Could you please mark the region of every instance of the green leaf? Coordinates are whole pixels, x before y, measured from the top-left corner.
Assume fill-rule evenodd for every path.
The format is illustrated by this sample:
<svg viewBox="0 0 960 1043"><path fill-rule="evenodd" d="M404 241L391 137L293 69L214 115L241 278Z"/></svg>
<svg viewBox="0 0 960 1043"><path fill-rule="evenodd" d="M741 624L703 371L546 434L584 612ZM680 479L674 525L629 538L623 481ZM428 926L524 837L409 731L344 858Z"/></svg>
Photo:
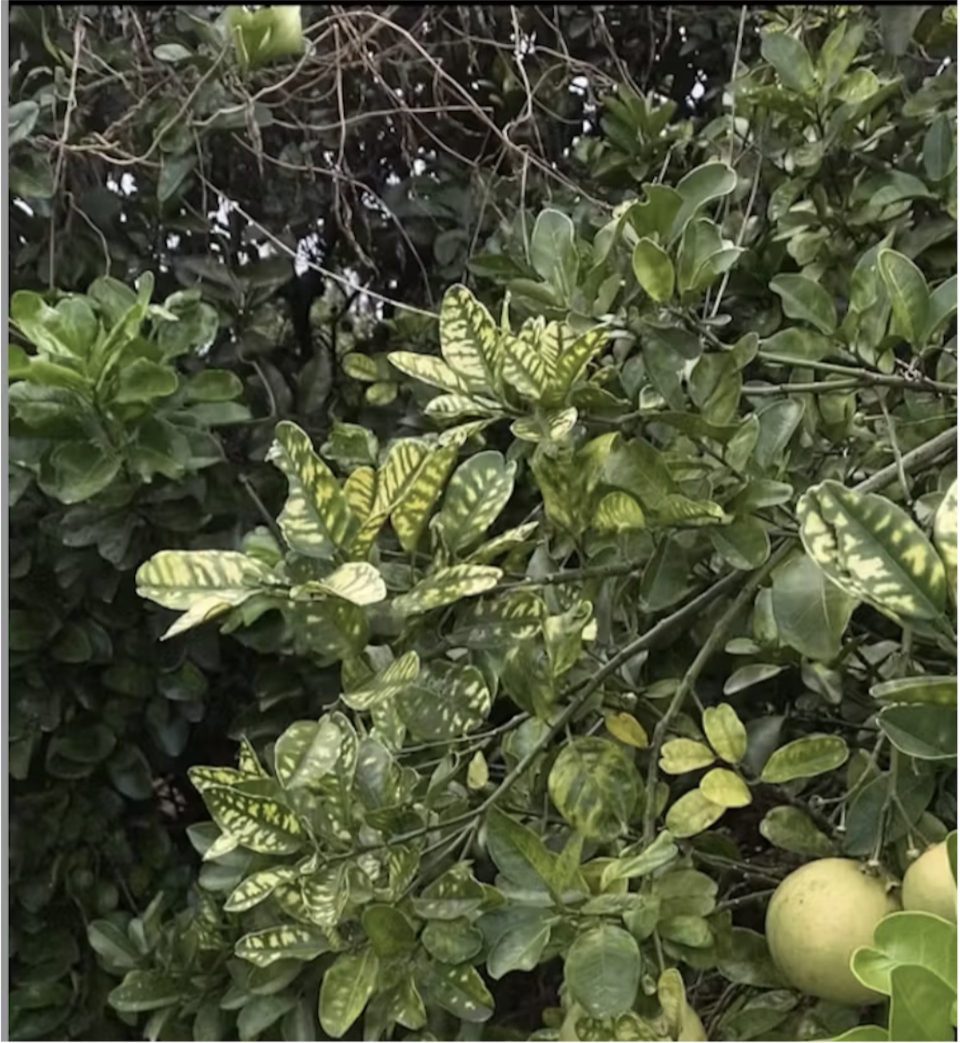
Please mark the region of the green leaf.
<svg viewBox="0 0 960 1043"><path fill-rule="evenodd" d="M419 582L411 591L394 599L393 606L399 615L415 615L448 605L467 597L472 597L492 588L500 581L503 573L500 569L490 566L460 564L439 569Z"/></svg>
<svg viewBox="0 0 960 1043"><path fill-rule="evenodd" d="M712 803L725 808L735 808L744 807L750 804L752 800L749 788L737 774L727 769L715 768L710 771L700 780L699 788L703 795Z"/></svg>
<svg viewBox="0 0 960 1043"><path fill-rule="evenodd" d="M307 434L293 422L283 421L276 426L274 441L267 456L287 477L289 489L287 499L278 522L285 539L293 550L309 557L329 559L344 551L349 545L357 530L357 523L333 473L315 452Z"/></svg>
<svg viewBox="0 0 960 1043"><path fill-rule="evenodd" d="M922 153L924 168L929 180L936 182L945 179L956 165L955 124L946 113L940 113L934 120L924 137Z"/></svg>
<svg viewBox="0 0 960 1043"><path fill-rule="evenodd" d="M253 931L240 938L235 945L235 955L259 967L266 967L280 960L297 960L307 962L314 960L318 955L331 950L330 939L318 928L300 924L283 924Z"/></svg>
<svg viewBox="0 0 960 1043"><path fill-rule="evenodd" d="M888 54L899 56L906 53L913 38L914 32L923 15L927 9L927 5L890 4L881 6L878 13L884 48Z"/></svg>
<svg viewBox="0 0 960 1043"><path fill-rule="evenodd" d="M698 210L712 200L728 195L736 188L737 180L735 171L724 162L710 162L694 169L684 176L676 186L676 191L682 197L683 201L672 222L669 239L675 239L682 232L688 221Z"/></svg>
<svg viewBox="0 0 960 1043"><path fill-rule="evenodd" d="M135 970L127 973L122 982L111 991L108 997L109 1004L116 1010L122 1013L138 1013L158 1009L178 1002L182 996L182 987L175 979L159 971Z"/></svg>
<svg viewBox="0 0 960 1043"><path fill-rule="evenodd" d="M702 717L703 730L714 751L727 763L738 764L747 753L747 732L736 712L728 703L722 703L715 706L704 709Z"/></svg>
<svg viewBox="0 0 960 1043"><path fill-rule="evenodd" d="M793 398L774 402L758 411L759 430L753 456L759 466L764 472L776 464L793 436L804 414L804 406Z"/></svg>
<svg viewBox="0 0 960 1043"><path fill-rule="evenodd" d="M846 762L849 752L846 742L839 737L828 735L810 735L786 744L773 752L765 764L760 777L763 782L778 784L801 778L808 778L836 769Z"/></svg>
<svg viewBox="0 0 960 1043"><path fill-rule="evenodd" d="M829 662L840 654L842 638L857 602L830 580L811 558L803 553L793 557L773 572L771 602L779 636L782 641L810 659Z"/></svg>
<svg viewBox="0 0 960 1043"><path fill-rule="evenodd" d="M429 999L462 1020L471 1023L478 1023L487 1020L493 1012L495 1004L478 971L470 965L452 966L441 963L433 963L425 983Z"/></svg>
<svg viewBox="0 0 960 1043"><path fill-rule="evenodd" d="M192 151L181 155L165 155L161 162L161 169L157 182L157 199L162 205L176 195L197 164L197 154Z"/></svg>
<svg viewBox="0 0 960 1043"><path fill-rule="evenodd" d="M636 279L645 292L655 301L662 302L669 300L673 293L675 282L675 274L673 264L669 256L659 245L649 238L642 238L636 244L633 254L633 268Z"/></svg>
<svg viewBox="0 0 960 1043"><path fill-rule="evenodd" d="M640 980L641 964L639 948L631 934L619 927L604 924L577 935L567 954L564 967L564 982L572 997L595 1018L617 1017L632 1008Z"/></svg>
<svg viewBox="0 0 960 1043"><path fill-rule="evenodd" d="M195 374L188 379L185 384L186 395L190 400L200 402L217 402L230 401L239 397L243 392L243 383L235 373L225 370L208 369Z"/></svg>
<svg viewBox="0 0 960 1043"><path fill-rule="evenodd" d="M788 90L806 94L815 90L817 81L813 63L805 46L800 40L783 32L768 32L763 35L761 43L761 53L764 59L774 67L781 82Z"/></svg>
<svg viewBox="0 0 960 1043"><path fill-rule="evenodd" d="M277 866L261 870L244 879L231 892L224 904L224 909L229 912L242 912L252 908L270 896L277 887L296 878L296 871L293 867Z"/></svg>
<svg viewBox="0 0 960 1043"><path fill-rule="evenodd" d="M943 677L922 675L916 677L898 678L873 685L870 689L870 695L881 702L900 704L926 704L956 707L957 699L958 678L954 676Z"/></svg>
<svg viewBox="0 0 960 1043"><path fill-rule="evenodd" d="M450 921L433 920L426 925L420 935L421 944L433 958L447 964L455 965L464 963L476 956L483 947L484 942L483 935L464 918Z"/></svg>
<svg viewBox="0 0 960 1043"><path fill-rule="evenodd" d="M819 284L803 275L789 274L782 274L775 277L770 283L770 287L781 299L784 314L791 318L802 320L813 326L826 336L831 334L837 329L837 317L835 304L829 293Z"/></svg>
<svg viewBox="0 0 960 1043"><path fill-rule="evenodd" d="M498 980L513 971L528 972L534 970L540 962L551 936L552 925L557 921L547 910L530 910L531 915L505 931L490 948L487 958L487 969L491 979Z"/></svg>
<svg viewBox="0 0 960 1043"><path fill-rule="evenodd" d="M751 517L737 518L731 525L712 527L709 531L710 540L718 554L734 568L744 570L758 569L770 555L770 541L765 527L758 519Z"/></svg>
<svg viewBox="0 0 960 1043"><path fill-rule="evenodd" d="M891 972L890 1035L891 1040L949 1040L954 1034L950 1011L956 1000L956 973L952 982L948 984L924 967L907 965L897 967Z"/></svg>
<svg viewBox="0 0 960 1043"><path fill-rule="evenodd" d="M389 959L412 952L417 947L417 935L407 916L393 906L384 904L367 905L362 914L362 925L377 955L384 959Z"/></svg>
<svg viewBox="0 0 960 1043"><path fill-rule="evenodd" d="M319 1019L324 1032L335 1040L341 1038L359 1017L375 989L379 970L379 960L372 947L368 946L358 953L341 953L324 974L319 997Z"/></svg>
<svg viewBox="0 0 960 1043"><path fill-rule="evenodd" d="M600 738L582 737L566 744L557 757L548 775L548 789L554 804L566 820L587 839L611 839L622 834L632 817L639 795L639 775L631 757L617 744Z"/></svg>
<svg viewBox="0 0 960 1043"><path fill-rule="evenodd" d="M646 528L646 517L642 508L632 496L622 492L610 492L601 498L594 513L592 526L598 533L615 533L633 531Z"/></svg>
<svg viewBox="0 0 960 1043"><path fill-rule="evenodd" d="M560 292L565 299L569 297L576 285L579 263L574 225L569 216L561 211L553 209L544 209L538 216L531 235L529 251L530 263L538 274Z"/></svg>
<svg viewBox="0 0 960 1043"><path fill-rule="evenodd" d="M445 362L441 358L403 351L391 352L388 356L390 363L401 372L431 386L453 393L467 395L471 389L468 381L461 377Z"/></svg>
<svg viewBox="0 0 960 1043"><path fill-rule="evenodd" d="M924 347L928 324L928 313L930 296L926 281L921 271L909 258L891 249L884 249L878 252L877 267L887 292L898 330L918 352Z"/></svg>
<svg viewBox="0 0 960 1043"><path fill-rule="evenodd" d="M876 925L872 946L858 948L851 959L851 968L859 980L868 987L885 995L890 995L892 986L891 973L897 966L914 965L926 969L946 984L955 987L957 974L956 926L944 919L931 913L916 911L897 911L886 916Z"/></svg>
<svg viewBox="0 0 960 1043"><path fill-rule="evenodd" d="M698 788L686 793L671 805L667 812L665 821L667 829L676 837L685 838L693 836L708 828L724 814L725 808L708 799Z"/></svg>
<svg viewBox="0 0 960 1043"><path fill-rule="evenodd" d="M476 729L487 719L492 703L492 696L484 675L477 667L469 665L436 663L430 672L422 672L416 680L404 686L400 694L397 708L401 719L414 735L423 740L434 741L461 737Z"/></svg>
<svg viewBox="0 0 960 1043"><path fill-rule="evenodd" d="M940 760L956 758L957 752L957 721L956 712L953 706L916 704L887 706L880 713L878 719L881 729L894 746L909 756L927 760Z"/></svg>
<svg viewBox="0 0 960 1043"><path fill-rule="evenodd" d="M136 579L138 594L170 609L187 610L169 629L163 637L168 638L243 603L260 589L269 580L270 572L261 561L236 552L220 551L160 551L138 569Z"/></svg>
<svg viewBox="0 0 960 1043"><path fill-rule="evenodd" d="M499 452L491 450L475 454L458 467L447 486L442 506L433 524L440 534L444 544L454 555L459 555L479 541L507 504L513 491L517 466L515 462L507 463Z"/></svg>
<svg viewBox="0 0 960 1043"><path fill-rule="evenodd" d="M760 823L759 830L762 836L775 846L795 854L816 858L829 857L835 853L834 845L815 825L808 815L801 809L786 805L781 805L771 809Z"/></svg>
<svg viewBox="0 0 960 1043"><path fill-rule="evenodd" d="M809 489L797 502L801 537L808 554L832 581L849 595L867 601L896 620L936 620L943 614L946 600L946 580L944 566L930 542L912 519L900 508L881 496L856 492L833 481L825 481Z"/></svg>
<svg viewBox="0 0 960 1043"><path fill-rule="evenodd" d="M298 819L285 807L274 800L245 792L234 787L211 785L203 788L202 795L211 817L224 832L235 838L240 845L256 852L267 854L284 854L298 851L303 844L304 835Z"/></svg>
<svg viewBox="0 0 960 1043"><path fill-rule="evenodd" d="M35 125L41 109L35 100L24 100L11 105L7 111L8 143L10 147L22 140L29 137Z"/></svg>
<svg viewBox="0 0 960 1043"><path fill-rule="evenodd" d="M559 900L557 856L547 849L539 836L495 807L487 815L486 838L487 850L491 859L503 875L514 884L526 890L547 890Z"/></svg>
<svg viewBox="0 0 960 1043"><path fill-rule="evenodd" d="M604 866L601 878L601 891L607 891L617 880L627 880L647 875L668 864L679 854L679 850L673 840L671 833L664 829L648 846L634 845L624 850L619 857L609 862Z"/></svg>
<svg viewBox="0 0 960 1043"><path fill-rule="evenodd" d="M713 753L705 744L692 740L680 738L666 741L661 748L659 765L661 770L669 774L682 774L712 764L715 758Z"/></svg>
<svg viewBox="0 0 960 1043"><path fill-rule="evenodd" d="M74 504L86 501L107 489L119 473L122 462L118 455L93 443L76 442L60 444L52 453L50 459L54 474L52 482L41 476L40 484L43 490L65 504Z"/></svg>

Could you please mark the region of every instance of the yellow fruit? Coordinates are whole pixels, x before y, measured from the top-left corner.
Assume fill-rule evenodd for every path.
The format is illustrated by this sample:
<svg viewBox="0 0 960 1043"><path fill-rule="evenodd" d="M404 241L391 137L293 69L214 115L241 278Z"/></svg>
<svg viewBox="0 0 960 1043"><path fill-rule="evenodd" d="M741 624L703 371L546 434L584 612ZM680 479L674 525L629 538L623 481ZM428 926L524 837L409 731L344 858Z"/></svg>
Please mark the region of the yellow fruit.
<svg viewBox="0 0 960 1043"><path fill-rule="evenodd" d="M939 843L927 849L907 870L903 879L902 898L904 909L930 912L955 922L957 918L957 890L950 867L946 843Z"/></svg>
<svg viewBox="0 0 960 1043"><path fill-rule="evenodd" d="M678 1041L691 1041L707 1041L705 1029L699 1017L689 1004L685 1004L681 1017L681 1025Z"/></svg>
<svg viewBox="0 0 960 1043"><path fill-rule="evenodd" d="M899 908L899 903L887 891L884 881L866 873L856 861L837 858L825 858L808 863L792 873L780 883L769 904L766 917L766 935L773 960L786 980L795 988L810 995L845 1004L860 1005L878 1002L884 997L860 984L849 968L850 958L855 948L872 944L874 929L881 918Z"/></svg>

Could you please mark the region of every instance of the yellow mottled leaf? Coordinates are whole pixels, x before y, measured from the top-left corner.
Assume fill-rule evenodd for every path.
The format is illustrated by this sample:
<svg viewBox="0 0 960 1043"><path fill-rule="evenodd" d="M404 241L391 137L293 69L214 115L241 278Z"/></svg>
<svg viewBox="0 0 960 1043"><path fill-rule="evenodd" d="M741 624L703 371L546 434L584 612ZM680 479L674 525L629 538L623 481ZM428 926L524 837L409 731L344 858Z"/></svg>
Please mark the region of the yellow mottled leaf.
<svg viewBox="0 0 960 1043"><path fill-rule="evenodd" d="M608 732L622 742L638 749L645 749L649 744L649 739L645 729L634 716L626 712L606 714L605 725Z"/></svg>

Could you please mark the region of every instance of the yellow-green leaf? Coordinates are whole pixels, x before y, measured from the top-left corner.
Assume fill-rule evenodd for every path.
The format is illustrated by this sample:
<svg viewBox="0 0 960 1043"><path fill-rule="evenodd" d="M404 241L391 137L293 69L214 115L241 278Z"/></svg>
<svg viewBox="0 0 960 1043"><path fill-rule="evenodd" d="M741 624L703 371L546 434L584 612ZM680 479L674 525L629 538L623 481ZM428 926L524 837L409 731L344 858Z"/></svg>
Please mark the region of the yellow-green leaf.
<svg viewBox="0 0 960 1043"><path fill-rule="evenodd" d="M361 466L352 471L345 481L343 487L343 493L351 512L359 521L363 522L369 514L373 505L376 486L376 472L371 466Z"/></svg>
<svg viewBox="0 0 960 1043"><path fill-rule="evenodd" d="M478 750L474 755L468 765L467 776L467 784L468 788L474 791L483 789L487 784L489 780L489 768L486 760L482 752Z"/></svg>
<svg viewBox="0 0 960 1043"><path fill-rule="evenodd" d="M728 769L720 768L714 768L701 779L699 785L700 790L709 801L725 808L737 808L749 805L752 799L749 788L739 776Z"/></svg>
<svg viewBox="0 0 960 1043"><path fill-rule="evenodd" d="M333 558L348 547L357 530L357 522L334 475L314 450L309 438L303 430L289 421L283 421L277 425L274 442L267 456L286 476L289 488L287 500L278 521L282 532L291 549L306 556L322 558Z"/></svg>
<svg viewBox="0 0 960 1043"><path fill-rule="evenodd" d="M479 540L505 507L513 491L517 464L513 462L507 463L500 452L489 450L475 454L458 467L447 487L441 509L433 524L448 550L458 556Z"/></svg>
<svg viewBox="0 0 960 1043"><path fill-rule="evenodd" d="M380 961L370 945L358 953L341 953L324 974L319 1001L319 1019L324 1032L327 1036L337 1039L343 1036L361 1014L376 986Z"/></svg>
<svg viewBox="0 0 960 1043"><path fill-rule="evenodd" d="M588 839L608 840L620 835L626 828L633 814L639 794L639 776L632 757L614 743L597 737L581 737L569 742L559 753L548 776L548 789L554 804L569 824Z"/></svg>
<svg viewBox="0 0 960 1043"><path fill-rule="evenodd" d="M812 777L838 768L846 762L849 752L846 742L841 737L823 734L807 736L788 743L773 752L768 759L761 773L761 781L778 784L801 778Z"/></svg>
<svg viewBox="0 0 960 1043"><path fill-rule="evenodd" d="M948 586L954 601L957 595L957 573L958 565L957 532L958 525L957 510L957 482L955 479L944 496L934 518L933 532L934 542L943 562Z"/></svg>
<svg viewBox="0 0 960 1043"><path fill-rule="evenodd" d="M455 602L467 597L473 597L495 586L502 577L502 570L491 566L460 564L439 569L419 582L411 591L394 599L393 607L401 615L411 615L426 612Z"/></svg>
<svg viewBox="0 0 960 1043"><path fill-rule="evenodd" d="M440 317L440 339L442 355L452 370L466 382L471 390L495 390L498 385L498 374L500 359L500 332L486 308L463 285L456 285L447 290L443 299Z"/></svg>
<svg viewBox="0 0 960 1043"><path fill-rule="evenodd" d="M807 491L800 499L798 506L801 538L809 555L835 584L852 596L867 601L898 621L935 620L944 612L946 600L946 577L943 563L930 542L916 524L902 509L881 496L856 492L833 481L825 481Z"/></svg>
<svg viewBox="0 0 960 1043"><path fill-rule="evenodd" d="M958 677L954 676L936 676L922 675L914 677L893 679L873 685L870 690L871 696L879 701L887 703L917 703L950 706L957 706Z"/></svg>
<svg viewBox="0 0 960 1043"><path fill-rule="evenodd" d="M673 293L675 284L675 273L673 263L665 250L648 237L643 237L635 244L633 255L633 271L640 286L654 301L662 303L670 299Z"/></svg>
<svg viewBox="0 0 960 1043"><path fill-rule="evenodd" d="M605 719L605 725L608 732L621 742L639 749L645 749L649 744L649 738L641 723L631 714L624 712L606 714Z"/></svg>
<svg viewBox="0 0 960 1043"><path fill-rule="evenodd" d="M494 416L499 414L499 408L493 403L485 399L458 394L438 394L425 405L423 412L428 416L440 422L458 419L470 416Z"/></svg>
<svg viewBox="0 0 960 1043"><path fill-rule="evenodd" d="M391 523L404 550L412 553L417 546L430 514L440 495L456 460L458 450L455 445L436 447L425 457L414 478L391 514Z"/></svg>
<svg viewBox="0 0 960 1043"><path fill-rule="evenodd" d="M388 357L391 364L405 374L444 391L465 395L469 393L471 387L466 380L460 376L443 360L432 356L403 351L389 353Z"/></svg>
<svg viewBox="0 0 960 1043"><path fill-rule="evenodd" d="M508 335L503 339L504 360L503 365L503 380L524 398L537 403L541 400L550 383L550 377L544 357L538 353L535 348L521 338Z"/></svg>
<svg viewBox="0 0 960 1043"><path fill-rule="evenodd" d="M418 677L420 670L420 660L416 652L408 651L395 660L359 687L342 693L341 698L346 705L355 710L362 711L368 710L374 703L383 700L393 700L398 694Z"/></svg>
<svg viewBox="0 0 960 1043"><path fill-rule="evenodd" d="M669 774L680 774L710 765L714 762L714 753L703 743L688 739L680 738L666 741L661 748L659 765L663 771Z"/></svg>
<svg viewBox="0 0 960 1043"><path fill-rule="evenodd" d="M365 562L349 562L342 565L321 580L312 580L291 589L291 597L295 600L308 600L319 595L335 597L358 606L365 606L383 601L387 595L386 586L379 572L372 564Z"/></svg>
<svg viewBox="0 0 960 1043"><path fill-rule="evenodd" d="M544 414L540 412L533 416L520 417L511 424L511 433L520 440L537 443L544 440L559 442L567 436L576 424L578 417L577 409L572 407Z"/></svg>
<svg viewBox="0 0 960 1043"><path fill-rule="evenodd" d="M254 873L235 887L224 903L224 909L229 912L242 912L252 908L267 898L278 886L295 878L297 873L293 867L281 866L273 866Z"/></svg>
<svg viewBox="0 0 960 1043"><path fill-rule="evenodd" d="M725 808L711 801L697 788L683 795L668 809L665 820L666 827L675 837L686 838L697 834L708 828L724 814Z"/></svg>
<svg viewBox="0 0 960 1043"><path fill-rule="evenodd" d="M702 717L703 729L710 744L716 753L727 763L738 764L745 755L747 748L747 733L735 710L727 703L721 703L716 706L705 708Z"/></svg>
<svg viewBox="0 0 960 1043"><path fill-rule="evenodd" d="M593 519L592 528L601 533L611 533L631 531L645 528L646 518L641 505L629 494L618 491L605 494L598 504Z"/></svg>

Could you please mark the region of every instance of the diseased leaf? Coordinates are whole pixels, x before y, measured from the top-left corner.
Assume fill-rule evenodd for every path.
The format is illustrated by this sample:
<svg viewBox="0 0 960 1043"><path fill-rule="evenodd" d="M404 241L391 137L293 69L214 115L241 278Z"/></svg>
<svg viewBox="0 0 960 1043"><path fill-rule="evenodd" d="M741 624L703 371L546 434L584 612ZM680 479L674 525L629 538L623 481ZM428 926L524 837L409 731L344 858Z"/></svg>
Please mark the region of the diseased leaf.
<svg viewBox="0 0 960 1043"><path fill-rule="evenodd" d="M761 774L761 781L771 783L784 783L800 778L809 778L836 769L846 762L849 752L846 742L838 736L824 735L811 735L788 743L773 752L765 764Z"/></svg>
<svg viewBox="0 0 960 1043"><path fill-rule="evenodd" d="M394 599L393 604L395 611L401 615L413 615L433 610L466 598L480 594L496 585L502 577L501 569L490 566L462 564L439 569L419 582L411 591Z"/></svg>
<svg viewBox="0 0 960 1043"><path fill-rule="evenodd" d="M319 996L319 1017L322 1028L328 1036L338 1039L342 1037L362 1013L376 986L379 964L378 958L371 945L356 953L341 953L324 974Z"/></svg>
<svg viewBox="0 0 960 1043"><path fill-rule="evenodd" d="M583 737L566 744L556 758L548 778L548 788L554 804L566 820L588 839L612 839L624 831L634 811L639 794L639 775L631 758L616 744L600 738Z"/></svg>

